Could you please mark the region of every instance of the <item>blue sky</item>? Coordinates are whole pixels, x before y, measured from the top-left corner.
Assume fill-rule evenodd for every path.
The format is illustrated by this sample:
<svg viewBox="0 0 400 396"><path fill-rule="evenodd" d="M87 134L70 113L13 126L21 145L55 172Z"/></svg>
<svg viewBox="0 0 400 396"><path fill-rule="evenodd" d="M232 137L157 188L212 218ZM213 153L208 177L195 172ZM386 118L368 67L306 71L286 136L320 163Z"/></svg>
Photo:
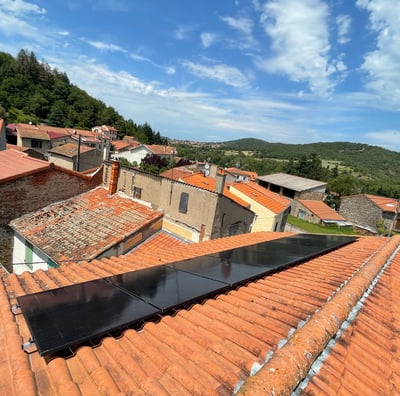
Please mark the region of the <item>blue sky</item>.
<svg viewBox="0 0 400 396"><path fill-rule="evenodd" d="M0 0L0 50L16 56L21 48L33 51L38 58L67 73L70 81L137 123L147 122L162 135L172 138L205 141L223 141L249 137L259 138L270 142L299 143L342 141L368 143L400 152L400 0L118 0L74 0L56 1Z"/></svg>

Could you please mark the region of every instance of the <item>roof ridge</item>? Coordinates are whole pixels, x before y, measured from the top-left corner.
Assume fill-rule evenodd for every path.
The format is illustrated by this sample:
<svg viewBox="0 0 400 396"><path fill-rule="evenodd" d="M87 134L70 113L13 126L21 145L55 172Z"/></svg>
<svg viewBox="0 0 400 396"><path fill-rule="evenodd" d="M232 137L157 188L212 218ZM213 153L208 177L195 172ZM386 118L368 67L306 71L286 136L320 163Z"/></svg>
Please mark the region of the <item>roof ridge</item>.
<svg viewBox="0 0 400 396"><path fill-rule="evenodd" d="M394 236L386 242L380 250L370 257L357 273L328 301L315 313L303 327L297 329L285 345L274 353L271 358L261 369L258 373L246 380L238 392L239 395L248 395L257 393L287 395L291 394L299 382L304 379L313 363L329 342L335 335L354 307L374 280L400 244L400 236Z"/></svg>

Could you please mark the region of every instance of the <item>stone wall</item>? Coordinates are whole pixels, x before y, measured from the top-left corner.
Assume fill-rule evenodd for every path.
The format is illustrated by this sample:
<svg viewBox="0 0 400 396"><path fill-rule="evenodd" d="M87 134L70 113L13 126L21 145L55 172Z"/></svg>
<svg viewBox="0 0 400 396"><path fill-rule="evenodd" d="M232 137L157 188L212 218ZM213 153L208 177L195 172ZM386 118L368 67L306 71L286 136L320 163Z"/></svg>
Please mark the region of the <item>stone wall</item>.
<svg viewBox="0 0 400 396"><path fill-rule="evenodd" d="M352 223L356 226L360 226L371 230L377 233L377 224L382 218L382 212L380 208L376 206L373 202L364 195L357 195L355 196L343 197L340 204L339 214L343 216L347 221Z"/></svg>

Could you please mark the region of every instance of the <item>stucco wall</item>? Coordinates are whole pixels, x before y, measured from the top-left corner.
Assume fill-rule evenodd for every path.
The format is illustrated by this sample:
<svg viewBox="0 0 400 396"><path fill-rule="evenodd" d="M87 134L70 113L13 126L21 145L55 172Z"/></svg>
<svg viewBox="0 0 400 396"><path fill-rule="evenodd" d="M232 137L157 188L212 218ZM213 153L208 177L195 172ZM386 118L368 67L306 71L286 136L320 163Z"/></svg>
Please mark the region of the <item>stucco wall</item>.
<svg viewBox="0 0 400 396"><path fill-rule="evenodd" d="M242 222L239 226L240 233L248 232L248 227L251 223L254 215L251 211L242 207L229 199L219 194L170 179L148 173L132 168L121 166L119 172L117 190L125 192L129 196L135 196L142 201L151 203L152 207L163 210L169 229L186 239L190 236L190 240L197 241L201 232L203 240L211 239L229 234L232 224ZM187 209L185 213L180 210L180 202L183 193L188 195ZM111 168L110 164L105 164L104 184L109 185ZM181 233L177 232L181 227Z"/></svg>

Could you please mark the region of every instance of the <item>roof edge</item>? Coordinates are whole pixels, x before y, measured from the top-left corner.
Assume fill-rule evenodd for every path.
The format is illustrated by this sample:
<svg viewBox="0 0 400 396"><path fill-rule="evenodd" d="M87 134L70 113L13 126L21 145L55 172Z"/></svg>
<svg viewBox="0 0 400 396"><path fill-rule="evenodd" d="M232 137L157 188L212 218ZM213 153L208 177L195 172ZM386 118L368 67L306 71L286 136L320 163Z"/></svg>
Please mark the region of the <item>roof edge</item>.
<svg viewBox="0 0 400 396"><path fill-rule="evenodd" d="M305 378L315 360L325 348L328 343L335 335L352 310L392 255L400 243L400 236L393 236L377 254L372 256L366 264L351 278L347 284L332 297L318 312L314 313L308 322L302 327L296 330L286 344L280 349L275 351L274 355L261 369L256 375L247 378L237 393L243 395L263 394L290 395L301 380Z"/></svg>

